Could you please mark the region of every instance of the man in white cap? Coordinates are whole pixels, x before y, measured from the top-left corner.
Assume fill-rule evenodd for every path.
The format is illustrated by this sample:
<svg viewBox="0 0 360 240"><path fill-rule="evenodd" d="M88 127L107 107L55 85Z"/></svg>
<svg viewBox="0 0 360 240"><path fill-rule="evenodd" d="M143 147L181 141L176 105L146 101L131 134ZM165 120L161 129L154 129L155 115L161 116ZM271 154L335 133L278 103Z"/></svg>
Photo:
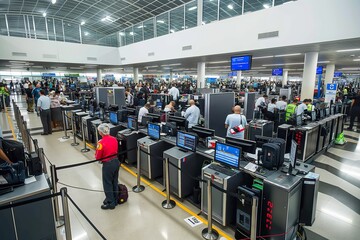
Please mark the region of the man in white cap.
<svg viewBox="0 0 360 240"><path fill-rule="evenodd" d="M101 208L105 210L108 209L114 209L118 202L118 183L119 171L120 163L117 157L118 149L118 142L116 138L110 135L110 128L108 124L104 123L98 126L98 131L102 138L102 139L98 141L95 156L96 159L102 162L103 165L102 170L102 175L103 187L106 197Z"/></svg>

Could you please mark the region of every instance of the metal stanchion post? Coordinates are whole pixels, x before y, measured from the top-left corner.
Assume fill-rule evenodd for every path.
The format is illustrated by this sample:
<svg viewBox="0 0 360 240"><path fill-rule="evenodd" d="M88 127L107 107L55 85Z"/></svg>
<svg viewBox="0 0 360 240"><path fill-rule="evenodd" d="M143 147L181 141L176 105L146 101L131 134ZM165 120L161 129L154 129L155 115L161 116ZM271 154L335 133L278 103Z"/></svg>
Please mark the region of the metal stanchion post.
<svg viewBox="0 0 360 240"><path fill-rule="evenodd" d="M140 180L141 176L141 166L140 151L141 145L138 145L137 154L137 185L132 188L133 192L138 193L142 192L143 190L144 192L145 186L139 184L141 184Z"/></svg>
<svg viewBox="0 0 360 240"><path fill-rule="evenodd" d="M64 214L65 232L66 240L72 240L71 227L70 222L69 211L68 202L67 193L67 189L65 188L61 188L60 190L61 194L63 209Z"/></svg>
<svg viewBox="0 0 360 240"><path fill-rule="evenodd" d="M59 203L58 199L56 196L54 199L54 208L56 223L57 221L56 226L59 227L63 225L64 225L64 221L63 216L60 216ZM57 180L56 171L56 167L55 165L51 165L50 167L51 175L52 187L53 193L57 193Z"/></svg>
<svg viewBox="0 0 360 240"><path fill-rule="evenodd" d="M207 195L208 199L207 203L208 207L208 227L204 229L203 228L202 234L203 238L207 240L214 240L218 239L219 235L217 231L213 229L212 228L212 188L211 184L212 184L211 179L208 179L207 184L207 190L208 194Z"/></svg>
<svg viewBox="0 0 360 240"><path fill-rule="evenodd" d="M169 158L166 158L165 161L165 168L166 192L167 199L162 202L162 207L166 209L171 209L175 207L176 205L175 201L171 200L170 199L170 182L169 177L170 179L169 172Z"/></svg>
<svg viewBox="0 0 360 240"><path fill-rule="evenodd" d="M252 240L256 240L257 238L256 234L257 232L257 227L258 205L258 199L255 195L253 198L252 205L252 210L251 227L251 234L250 239Z"/></svg>
<svg viewBox="0 0 360 240"><path fill-rule="evenodd" d="M66 115L66 111L64 110L62 111L63 123L63 127L65 136L61 137L64 139L68 139L70 138L67 134L67 127L65 115Z"/></svg>
<svg viewBox="0 0 360 240"><path fill-rule="evenodd" d="M76 142L76 126L75 121L75 117L74 115L76 114L73 114L71 120L72 124L73 138L73 143L71 143L71 146L77 146L80 144Z"/></svg>
<svg viewBox="0 0 360 240"><path fill-rule="evenodd" d="M81 124L82 128L82 136L84 144L84 148L80 150L82 151L80 152L89 152L90 150L91 149L87 148L86 143L85 134L84 123Z"/></svg>

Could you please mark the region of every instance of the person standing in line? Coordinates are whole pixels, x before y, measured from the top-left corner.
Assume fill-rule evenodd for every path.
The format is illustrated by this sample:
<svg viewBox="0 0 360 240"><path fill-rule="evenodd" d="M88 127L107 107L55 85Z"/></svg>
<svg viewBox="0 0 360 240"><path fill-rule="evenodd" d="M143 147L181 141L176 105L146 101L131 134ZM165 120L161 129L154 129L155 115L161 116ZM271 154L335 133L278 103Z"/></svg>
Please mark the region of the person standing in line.
<svg viewBox="0 0 360 240"><path fill-rule="evenodd" d="M281 99L281 100L276 102L276 108L280 111L285 111L287 104L286 100L287 98L284 94Z"/></svg>
<svg viewBox="0 0 360 240"><path fill-rule="evenodd" d="M241 108L239 105L235 105L233 109L233 113L228 115L226 118L225 123L225 127L227 130L227 137L231 137L240 139L244 139L244 135L245 129L248 124L247 125L247 120L245 116L241 114Z"/></svg>
<svg viewBox="0 0 360 240"><path fill-rule="evenodd" d="M149 113L149 110L151 106L150 107L150 103L146 103L144 106L139 109L138 118L138 123L141 123L142 121L142 117Z"/></svg>
<svg viewBox="0 0 360 240"><path fill-rule="evenodd" d="M200 109L195 105L195 101L193 100L191 100L189 101L190 107L186 109L184 116L188 122L188 129L190 129L194 126L199 124L198 123L200 118Z"/></svg>
<svg viewBox="0 0 360 240"><path fill-rule="evenodd" d="M43 133L40 135L45 135L52 134L51 119L51 112L50 108L51 104L51 101L49 97L44 95L44 90L40 90L40 95L37 105L39 114L40 112L40 117L43 127Z"/></svg>
<svg viewBox="0 0 360 240"><path fill-rule="evenodd" d="M357 93L357 94L352 101L351 105L350 116L350 124L348 128L346 129L352 131L353 129L355 119L357 116L358 124L360 121L360 89ZM360 129L356 130L359 131Z"/></svg>
<svg viewBox="0 0 360 240"><path fill-rule="evenodd" d="M178 98L179 98L180 94L179 90L176 88L176 84L174 83L173 82L172 87L168 92L168 94L172 96L173 97L173 101L177 102Z"/></svg>
<svg viewBox="0 0 360 240"><path fill-rule="evenodd" d="M108 124L104 123L99 125L97 129L99 133L102 137L102 139L98 141L95 156L96 159L101 161L103 165L102 168L102 177L103 187L105 194L105 198L100 208L104 210L109 209L114 209L118 202L118 193L119 195L118 187L118 183L119 171L120 163L117 157L118 149L118 142L116 138L110 135L110 128Z"/></svg>
<svg viewBox="0 0 360 240"><path fill-rule="evenodd" d="M35 110L37 113L39 117L38 106L37 108L38 104L38 100L40 97L40 93L41 87L40 83L37 83L35 88L32 90L32 94L34 99L35 106Z"/></svg>
<svg viewBox="0 0 360 240"><path fill-rule="evenodd" d="M27 107L27 111L30 112L34 112L34 98L32 93L33 89L32 85L30 84L26 90L25 88L26 97Z"/></svg>

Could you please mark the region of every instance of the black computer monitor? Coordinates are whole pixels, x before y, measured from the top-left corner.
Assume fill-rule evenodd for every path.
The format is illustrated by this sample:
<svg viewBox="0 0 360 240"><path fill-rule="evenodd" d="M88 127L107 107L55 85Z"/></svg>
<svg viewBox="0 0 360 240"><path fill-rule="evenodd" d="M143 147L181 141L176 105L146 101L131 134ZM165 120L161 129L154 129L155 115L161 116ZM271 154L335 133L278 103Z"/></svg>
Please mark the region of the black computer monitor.
<svg viewBox="0 0 360 240"><path fill-rule="evenodd" d="M179 130L179 128L182 128L187 129L188 126L187 121L184 117L174 116L169 116L168 118L168 122L174 122Z"/></svg>
<svg viewBox="0 0 360 240"><path fill-rule="evenodd" d="M330 115L330 108L325 108L325 117L331 116Z"/></svg>
<svg viewBox="0 0 360 240"><path fill-rule="evenodd" d="M109 120L111 124L117 125L118 123L118 113L113 111L110 111L109 114Z"/></svg>
<svg viewBox="0 0 360 240"><path fill-rule="evenodd" d="M241 154L241 149L237 147L228 144L217 142L215 148L215 150L214 161L226 166L238 169L239 167L240 160Z"/></svg>
<svg viewBox="0 0 360 240"><path fill-rule="evenodd" d="M296 165L296 154L298 145L296 141L294 140L292 140L291 143L291 148L289 156L289 160L290 160L288 173L294 175L296 175L298 172L299 171L295 169Z"/></svg>
<svg viewBox="0 0 360 240"><path fill-rule="evenodd" d="M104 108L100 108L99 111L99 119L102 121L106 120L105 119L105 109Z"/></svg>
<svg viewBox="0 0 360 240"><path fill-rule="evenodd" d="M241 148L242 152L245 153L256 154L257 143L255 141L242 139L227 137L226 138L226 143L237 147Z"/></svg>
<svg viewBox="0 0 360 240"><path fill-rule="evenodd" d="M196 150L197 140L198 142L197 136L193 134L181 131L178 131L177 134L176 142L176 146L186 151L190 151L195 152Z"/></svg>
<svg viewBox="0 0 360 240"><path fill-rule="evenodd" d="M92 117L94 117L95 113L95 110L93 105L90 105L89 108L89 115Z"/></svg>
<svg viewBox="0 0 360 240"><path fill-rule="evenodd" d="M146 116L150 118L151 118L150 122L155 123L160 123L161 121L161 116L158 114L151 113L147 113Z"/></svg>
<svg viewBox="0 0 360 240"><path fill-rule="evenodd" d="M148 123L147 129L147 133L150 138L154 140L159 140L160 138L160 133L161 129L159 124Z"/></svg>
<svg viewBox="0 0 360 240"><path fill-rule="evenodd" d="M138 129L138 125L137 118L134 116L129 116L127 119L127 127L128 129L137 131Z"/></svg>
<svg viewBox="0 0 360 240"><path fill-rule="evenodd" d="M204 140L208 137L212 137L215 136L215 130L201 127L197 126L194 126L191 128L192 132L196 133L198 135L199 139Z"/></svg>
<svg viewBox="0 0 360 240"><path fill-rule="evenodd" d="M125 109L127 113L127 115L136 115L136 109L134 108L125 108Z"/></svg>

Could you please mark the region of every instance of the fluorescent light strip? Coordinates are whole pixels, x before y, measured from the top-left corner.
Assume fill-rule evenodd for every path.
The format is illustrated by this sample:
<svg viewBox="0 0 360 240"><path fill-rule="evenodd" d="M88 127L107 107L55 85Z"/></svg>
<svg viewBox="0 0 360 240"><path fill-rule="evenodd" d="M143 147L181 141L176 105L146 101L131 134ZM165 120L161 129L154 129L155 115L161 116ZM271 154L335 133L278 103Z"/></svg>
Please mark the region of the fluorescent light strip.
<svg viewBox="0 0 360 240"><path fill-rule="evenodd" d="M187 10L190 11L197 9L197 6L192 6L194 7L191 7Z"/></svg>
<svg viewBox="0 0 360 240"><path fill-rule="evenodd" d="M359 59L355 59L352 61L360 61L360 57Z"/></svg>
<svg viewBox="0 0 360 240"><path fill-rule="evenodd" d="M305 63L284 63L282 64L266 64L262 65L263 67L276 66L280 66L295 65L302 65Z"/></svg>
<svg viewBox="0 0 360 240"><path fill-rule="evenodd" d="M360 70L360 68L353 67L350 67L346 68L341 68L338 70L352 70L356 71Z"/></svg>
<svg viewBox="0 0 360 240"><path fill-rule="evenodd" d="M275 55L275 57L281 57L296 56L301 55L301 53L295 53L291 54L287 54Z"/></svg>
<svg viewBox="0 0 360 240"><path fill-rule="evenodd" d="M155 68L160 67L158 65L155 65L151 66L146 66L143 68Z"/></svg>
<svg viewBox="0 0 360 240"><path fill-rule="evenodd" d="M266 69L266 67L252 67L252 70L261 69Z"/></svg>
<svg viewBox="0 0 360 240"><path fill-rule="evenodd" d="M318 63L321 63L319 64L324 63L330 63L330 61L318 61Z"/></svg>
<svg viewBox="0 0 360 240"><path fill-rule="evenodd" d="M175 64L171 64L161 65L161 67L174 66L178 66L182 64L180 63L173 63Z"/></svg>
<svg viewBox="0 0 360 240"><path fill-rule="evenodd" d="M226 63L230 63L230 61L216 61L214 62L207 62L207 64L213 64Z"/></svg>
<svg viewBox="0 0 360 240"><path fill-rule="evenodd" d="M360 51L360 48L356 49L348 49L338 50L335 52L349 52L356 51Z"/></svg>
<svg viewBox="0 0 360 240"><path fill-rule="evenodd" d="M261 56L259 57L254 57L251 59L263 59L268 58L272 58L275 56Z"/></svg>

